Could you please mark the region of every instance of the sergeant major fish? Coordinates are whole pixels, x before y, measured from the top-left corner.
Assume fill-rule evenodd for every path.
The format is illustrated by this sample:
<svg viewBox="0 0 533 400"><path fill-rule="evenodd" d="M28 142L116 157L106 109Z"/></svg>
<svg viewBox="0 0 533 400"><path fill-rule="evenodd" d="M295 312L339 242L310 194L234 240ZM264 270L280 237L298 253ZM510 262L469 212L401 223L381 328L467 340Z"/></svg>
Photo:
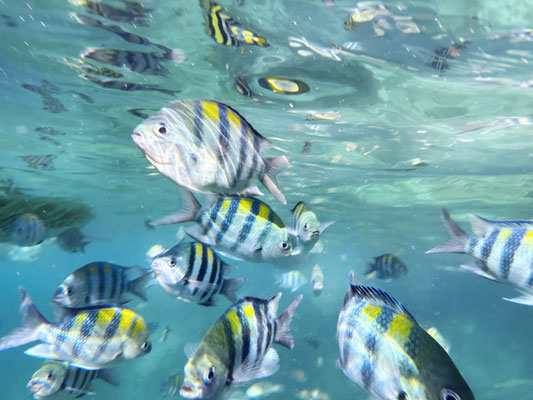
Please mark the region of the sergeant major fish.
<svg viewBox="0 0 533 400"><path fill-rule="evenodd" d="M223 12L223 7L214 2L208 2L209 4L205 14L205 17L207 32L217 43L230 46L255 45L261 47L268 47L269 45L265 38L248 29Z"/></svg>
<svg viewBox="0 0 533 400"><path fill-rule="evenodd" d="M301 300L302 296L298 296L280 316L276 317L281 294L281 293L268 300L251 297L246 297L233 304L206 333L197 349L190 356L184 369L185 375L184 381L179 394L188 399L208 399L220 394L224 388L233 383L245 382L254 379L264 378L273 374L279 369L279 357L272 344L277 343L290 349L295 345L290 329L290 325L294 312Z"/></svg>
<svg viewBox="0 0 533 400"><path fill-rule="evenodd" d="M225 275L230 272L231 267L227 264L211 249L206 244L196 242L178 244L154 258L151 265L157 279L165 291L171 295L187 301L192 301L205 306L213 306L217 304L215 295L223 294L232 302L236 301L235 292L246 282L246 278L226 279Z"/></svg>
<svg viewBox="0 0 533 400"><path fill-rule="evenodd" d="M6 230L6 236L8 241L19 246L33 246L42 243L46 238L48 231L44 223L36 214L30 213L26 213L19 216L12 222L8 226Z"/></svg>
<svg viewBox="0 0 533 400"><path fill-rule="evenodd" d="M312 283L312 289L315 296L319 296L321 293L324 287L324 275L322 271L322 270L318 264L316 264L313 268L311 277Z"/></svg>
<svg viewBox="0 0 533 400"><path fill-rule="evenodd" d="M443 221L450 237L448 241L426 252L431 253L449 252L470 254L478 260L474 265L461 265L461 267L486 278L515 286L522 292L522 296L506 300L520 304L533 305L533 221L524 220L512 221L492 221L470 214L469 216L474 236L466 234L451 218L447 211L443 209Z"/></svg>
<svg viewBox="0 0 533 400"><path fill-rule="evenodd" d="M149 223L154 226L192 221L196 224L185 229L186 233L194 239L235 258L257 262L274 262L291 255L292 248L287 230L279 216L265 203L255 198L236 196L218 196L210 206L203 208L189 191L183 191L184 208L176 213Z"/></svg>
<svg viewBox="0 0 533 400"><path fill-rule="evenodd" d="M79 268L66 278L64 282L58 288L53 298L54 302L64 307L74 309L80 309L97 306L124 304L130 300L126 296L128 292L136 295L144 300L147 300L144 290L144 286L148 279L150 274L143 271L142 275L134 280L130 280L131 271L137 268L123 267L115 264L104 262L93 262Z"/></svg>
<svg viewBox="0 0 533 400"><path fill-rule="evenodd" d="M96 379L101 379L116 386L116 382L109 369L93 370L86 370L71 366L68 362L51 360L47 360L43 364L32 376L27 386L35 399L55 399L60 398L62 394L72 398L78 398L84 395L92 395L94 392L91 386L92 381Z"/></svg>
<svg viewBox="0 0 533 400"><path fill-rule="evenodd" d="M271 146L270 142L256 131L236 110L222 103L206 100L182 100L171 103L136 127L132 136L134 142L145 154L148 159L161 173L181 186L196 192L208 192L234 194L250 189L254 194L258 194L257 187L249 188L251 180L258 179L281 203L286 204L286 200L276 183L275 175L289 164L287 157L262 158L260 154Z"/></svg>
<svg viewBox="0 0 533 400"><path fill-rule="evenodd" d="M338 366L348 378L366 390L376 400L392 399L397 400L474 400L474 395L446 351L416 322L414 318L400 302L380 289L355 284L353 271L350 275L350 285L338 318L337 333L340 355Z"/></svg>
<svg viewBox="0 0 533 400"><path fill-rule="evenodd" d="M44 342L25 351L27 355L43 358L67 361L73 366L90 370L105 368L119 364L126 360L133 359L147 354L152 350L149 335L144 318L129 309L112 307L85 311L79 313L73 317L68 317L56 323L49 323L36 308L26 291L20 287L21 300L20 311L22 315L22 327L15 330L0 339L0 351L19 346L39 340Z"/></svg>
<svg viewBox="0 0 533 400"><path fill-rule="evenodd" d="M319 221L315 213L302 201L299 201L291 211L293 215L292 224L292 233L305 243L318 240L321 233L327 228L335 222L326 222L322 224Z"/></svg>
<svg viewBox="0 0 533 400"><path fill-rule="evenodd" d="M397 278L407 273L407 266L396 256L392 254L387 253L376 257L370 262L368 264L368 269L365 274L366 279L370 279L376 276L380 279L386 279Z"/></svg>
<svg viewBox="0 0 533 400"><path fill-rule="evenodd" d="M297 270L293 270L282 274L277 277L277 283L280 287L285 289L289 289L293 292L297 291L299 288L307 283L307 280L302 272Z"/></svg>
<svg viewBox="0 0 533 400"><path fill-rule="evenodd" d="M73 253L79 252L84 253L85 248L90 242L86 240L86 238L78 227L72 227L65 230L58 235L56 239L57 243L60 247L62 249L68 252Z"/></svg>

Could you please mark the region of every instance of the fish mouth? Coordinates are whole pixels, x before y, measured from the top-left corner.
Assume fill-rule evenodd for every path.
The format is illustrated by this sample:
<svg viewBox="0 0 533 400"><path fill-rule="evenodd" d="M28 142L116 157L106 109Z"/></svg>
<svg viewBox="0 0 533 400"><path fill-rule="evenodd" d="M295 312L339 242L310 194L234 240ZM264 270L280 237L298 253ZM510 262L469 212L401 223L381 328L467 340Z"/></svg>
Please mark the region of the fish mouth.
<svg viewBox="0 0 533 400"><path fill-rule="evenodd" d="M184 384L181 388L179 392L182 397L190 399L195 399L200 397L197 392L197 390L191 386Z"/></svg>

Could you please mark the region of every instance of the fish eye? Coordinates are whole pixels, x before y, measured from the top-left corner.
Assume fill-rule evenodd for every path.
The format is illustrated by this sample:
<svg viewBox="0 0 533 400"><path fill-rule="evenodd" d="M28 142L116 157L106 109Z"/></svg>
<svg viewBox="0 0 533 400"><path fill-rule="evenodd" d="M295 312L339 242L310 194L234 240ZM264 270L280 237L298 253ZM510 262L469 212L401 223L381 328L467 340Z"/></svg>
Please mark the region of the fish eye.
<svg viewBox="0 0 533 400"><path fill-rule="evenodd" d="M166 125L164 123L160 123L160 127L158 128L158 132L161 134L165 135L167 132Z"/></svg>
<svg viewBox="0 0 533 400"><path fill-rule="evenodd" d="M439 399L442 400L461 400L461 398L458 394L451 390L446 388L442 388L440 392L440 396Z"/></svg>
<svg viewBox="0 0 533 400"><path fill-rule="evenodd" d="M169 261L170 266L175 266L177 262L176 259L177 258L172 257Z"/></svg>
<svg viewBox="0 0 533 400"><path fill-rule="evenodd" d="M149 351L151 349L151 345L149 341L146 341L142 344L141 349L144 351Z"/></svg>
<svg viewBox="0 0 533 400"><path fill-rule="evenodd" d="M309 226L306 222L303 227L305 231L308 231L309 230Z"/></svg>
<svg viewBox="0 0 533 400"><path fill-rule="evenodd" d="M215 367L213 366L211 366L208 370L204 372L202 379L202 380L206 385L211 384L215 376Z"/></svg>
<svg viewBox="0 0 533 400"><path fill-rule="evenodd" d="M54 375L53 371L50 371L47 375L47 379L49 380L53 380L54 379Z"/></svg>
<svg viewBox="0 0 533 400"><path fill-rule="evenodd" d="M290 246L288 242L286 241L282 241L280 244L280 249L286 251L284 250L288 250Z"/></svg>
<svg viewBox="0 0 533 400"><path fill-rule="evenodd" d="M72 295L73 291L71 287L70 286L66 286L65 290L65 294L68 296Z"/></svg>

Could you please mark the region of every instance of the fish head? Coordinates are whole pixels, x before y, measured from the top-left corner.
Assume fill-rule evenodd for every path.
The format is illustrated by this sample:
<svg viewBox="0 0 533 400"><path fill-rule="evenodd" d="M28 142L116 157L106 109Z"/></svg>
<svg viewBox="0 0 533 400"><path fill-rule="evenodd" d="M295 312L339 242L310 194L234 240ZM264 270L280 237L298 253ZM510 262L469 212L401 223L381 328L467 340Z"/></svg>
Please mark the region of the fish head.
<svg viewBox="0 0 533 400"><path fill-rule="evenodd" d="M125 360L132 359L151 353L151 343L147 326L143 318L139 315L134 313L130 310L128 310L133 316L131 326L126 334L122 349L122 355ZM123 313L126 311L124 308Z"/></svg>
<svg viewBox="0 0 533 400"><path fill-rule="evenodd" d="M164 285L176 285L184 278L187 270L189 258L183 248L182 244L178 244L172 248L156 257L151 263L151 267L157 279Z"/></svg>
<svg viewBox="0 0 533 400"><path fill-rule="evenodd" d="M263 259L276 259L290 256L292 254L293 246L286 228L279 229L278 234L274 234L269 237L263 244L260 249Z"/></svg>
<svg viewBox="0 0 533 400"><path fill-rule="evenodd" d="M68 367L66 362L47 361L34 373L27 385L28 388L31 392L34 398L38 399L45 398L57 392L61 388L66 377L67 369Z"/></svg>
<svg viewBox="0 0 533 400"><path fill-rule="evenodd" d="M228 376L228 368L215 356L207 352L196 353L187 363L184 369L185 374L184 381L180 390L180 395L185 398L190 399L205 399L213 397L223 389L226 384Z"/></svg>
<svg viewBox="0 0 533 400"><path fill-rule="evenodd" d="M68 308L76 308L86 306L86 299L90 298L89 290L84 279L80 279L76 273L72 273L63 283L60 284L53 297L54 302Z"/></svg>

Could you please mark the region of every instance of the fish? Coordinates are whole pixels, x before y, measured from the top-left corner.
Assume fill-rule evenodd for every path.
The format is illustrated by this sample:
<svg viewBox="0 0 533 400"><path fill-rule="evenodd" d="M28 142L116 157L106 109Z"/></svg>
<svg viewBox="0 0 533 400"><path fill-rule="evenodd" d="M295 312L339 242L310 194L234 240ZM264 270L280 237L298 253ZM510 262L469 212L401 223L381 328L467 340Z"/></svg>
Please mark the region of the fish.
<svg viewBox="0 0 533 400"><path fill-rule="evenodd" d="M6 229L6 237L8 241L19 246L33 246L41 243L47 238L48 229L42 220L36 214L30 213L24 213L11 222Z"/></svg>
<svg viewBox="0 0 533 400"><path fill-rule="evenodd" d="M450 352L450 345L448 342L442 335L435 327L431 327L426 330L429 335L439 343L444 350L448 353Z"/></svg>
<svg viewBox="0 0 533 400"><path fill-rule="evenodd" d="M67 397L77 398L86 395L95 395L94 391L91 386L94 379L100 379L116 386L117 383L110 369L90 370L86 370L71 366L68 362L63 361L47 360L42 365L32 376L27 386L35 399L55 399L63 395Z"/></svg>
<svg viewBox="0 0 533 400"><path fill-rule="evenodd" d="M83 79L87 80L107 89L111 89L125 91L156 91L173 96L181 92L179 90L165 89L155 85L142 84L124 81L115 80L106 78L105 79L101 79L85 74L78 75Z"/></svg>
<svg viewBox="0 0 533 400"><path fill-rule="evenodd" d="M513 286L523 293L520 297L513 298L504 298L504 300L533 307L533 221L526 220L504 221L492 221L469 213L470 222L474 235L468 235L452 220L448 212L443 208L442 214L445 227L449 235L448 241L427 251L426 254L447 252L468 254L476 258L476 262L470 265L461 265L462 268L485 278Z"/></svg>
<svg viewBox="0 0 533 400"><path fill-rule="evenodd" d="M216 295L221 294L227 297L232 303L237 300L235 292L246 282L245 278L228 279L224 276L229 273L231 269L209 246L199 242L182 242L155 257L151 263L151 267L157 280L164 290L172 296L183 300L195 302L201 305L208 306L217 305Z"/></svg>
<svg viewBox="0 0 533 400"><path fill-rule="evenodd" d="M248 97L252 97L255 95L249 86L249 85L246 78L242 75L238 75L236 78L235 83L235 89L242 95Z"/></svg>
<svg viewBox="0 0 533 400"><path fill-rule="evenodd" d="M56 240L60 248L68 252L73 253L79 252L84 253L86 247L90 242L86 240L85 236L78 227L72 227L68 228L56 236Z"/></svg>
<svg viewBox="0 0 533 400"><path fill-rule="evenodd" d="M305 93L310 90L309 85L304 82L300 80L288 78L280 77L264 77L257 79L260 86L275 93L292 95Z"/></svg>
<svg viewBox="0 0 533 400"><path fill-rule="evenodd" d="M51 155L25 155L27 156L22 156L18 157L27 162L29 168L43 170L54 170L53 161L57 156Z"/></svg>
<svg viewBox="0 0 533 400"><path fill-rule="evenodd" d="M322 270L318 264L314 264L316 265L313 268L311 277L312 285L312 289L315 296L319 296L321 294L324 287L324 275L322 271Z"/></svg>
<svg viewBox="0 0 533 400"><path fill-rule="evenodd" d="M145 8L142 4L135 1L123 1L127 8L125 9L115 7L99 1L83 0L68 0L72 5L84 7L89 13L117 22L127 22L134 25L148 26L149 24L147 20L148 14L153 10Z"/></svg>
<svg viewBox="0 0 533 400"><path fill-rule="evenodd" d="M210 2L207 12L205 14L205 21L208 35L212 37L216 43L228 46L232 46L255 45L261 47L267 47L270 45L265 38L248 29L236 21L228 15L224 13L224 9L218 4L214 2Z"/></svg>
<svg viewBox="0 0 533 400"><path fill-rule="evenodd" d="M44 342L26 350L25 354L36 357L67 361L74 367L90 370L101 369L117 365L127 360L134 359L148 354L151 350L151 343L145 321L141 316L126 308L110 307L83 311L72 317L67 317L56 323L49 323L35 306L25 289L19 288L21 299L20 310L22 317L22 327L15 330L0 339L0 351L27 344L38 340Z"/></svg>
<svg viewBox="0 0 533 400"><path fill-rule="evenodd" d="M280 384L275 384L272 382L263 380L253 384L246 391L246 395L251 399L256 399L266 397L284 391L284 385Z"/></svg>
<svg viewBox="0 0 533 400"><path fill-rule="evenodd" d="M443 71L445 69L449 68L447 61L450 58L456 58L460 56L458 49L466 46L454 46L453 44L447 47L440 46L434 51L432 60L431 65L432 68L439 71Z"/></svg>
<svg viewBox="0 0 533 400"><path fill-rule="evenodd" d="M307 283L307 280L302 272L297 270L293 270L282 274L277 277L277 283L281 288L285 289L289 289L294 292Z"/></svg>
<svg viewBox="0 0 533 400"><path fill-rule="evenodd" d="M163 330L161 336L161 337L159 341L160 343L165 342L167 338L170 331L170 326L167 325Z"/></svg>
<svg viewBox="0 0 533 400"><path fill-rule="evenodd" d="M290 256L292 251L292 245L289 239L289 234L283 222L273 209L257 198L236 196L217 196L209 207L202 207L191 192L184 190L182 199L184 204L183 209L175 213L151 222L150 225L155 226L191 221L196 222L193 226L186 228L185 232L194 239L214 248L225 255L241 260L246 260L254 262L272 262Z"/></svg>
<svg viewBox="0 0 533 400"><path fill-rule="evenodd" d="M353 30L357 26L354 24L358 24L371 21L375 18L378 17L382 18L386 16L392 16L391 12L382 4L377 2L359 2L356 7L347 10L350 14L345 22L345 26L346 30Z"/></svg>
<svg viewBox="0 0 533 400"><path fill-rule="evenodd" d="M125 267L106 262L92 262L81 267L76 270L63 281L56 291L53 298L54 303L63 307L71 309L81 309L98 306L113 305L117 305L124 304L130 300L126 295L131 293L147 301L146 295L144 292L144 286L151 275L143 270L143 274L136 279L130 280L131 271L138 268L135 267Z"/></svg>
<svg viewBox="0 0 533 400"><path fill-rule="evenodd" d="M48 111L52 113L58 113L67 111L63 104L56 98L51 95L45 81L44 80L42 86L38 86L31 84L22 84L22 87L38 94L41 96L43 104L43 109Z"/></svg>
<svg viewBox="0 0 533 400"><path fill-rule="evenodd" d="M160 393L163 397L177 397L181 386L183 381L183 375L179 373L171 376L165 381L161 384Z"/></svg>
<svg viewBox="0 0 533 400"><path fill-rule="evenodd" d="M288 166L289 160L284 156L269 158L262 158L261 153L271 147L270 141L257 132L247 120L233 108L220 102L208 100L180 100L172 103L144 121L134 129L132 139L158 171L179 185L194 192L236 194L248 189L258 193L257 187L250 187L250 182L257 178L282 205L287 203L276 182L275 176L282 169Z"/></svg>
<svg viewBox="0 0 533 400"><path fill-rule="evenodd" d="M267 300L251 297L244 297L235 303L209 328L198 347L188 355L188 361L184 369L184 381L180 391L181 396L188 399L206 399L216 396L233 383L239 383L271 376L279 369L279 357L272 344L277 343L289 349L294 348L294 341L291 331L290 326L295 310L302 299L302 295L298 296L278 318L277 311L282 293L277 295Z"/></svg>
<svg viewBox="0 0 533 400"><path fill-rule="evenodd" d="M396 299L381 289L356 284L353 272L350 272L350 284L338 317L337 334L340 356L337 365L346 377L366 390L373 399L419 399L474 400L474 396L470 388L448 354L416 321L410 312Z"/></svg>
<svg viewBox="0 0 533 400"><path fill-rule="evenodd" d="M322 223L320 223L315 213L307 206L305 202L301 201L295 205L291 211L293 215L291 230L292 234L298 237L298 239L305 243L310 242L316 242L322 232L334 223L334 221Z"/></svg>
<svg viewBox="0 0 533 400"><path fill-rule="evenodd" d="M145 74L164 76L168 76L168 70L159 63L165 59L154 53L135 51L130 51L111 49L106 49L90 47L85 47L80 54L81 57L91 59L103 63L123 68L128 71Z"/></svg>
<svg viewBox="0 0 533 400"><path fill-rule="evenodd" d="M305 141L302 147L302 149L301 154L305 156L309 154L310 150L311 150L312 144L310 141Z"/></svg>
<svg viewBox="0 0 533 400"><path fill-rule="evenodd" d="M368 268L365 274L365 279L370 279L374 277L381 279L387 279L398 278L408 272L407 266L396 256L392 254L387 253L376 257L374 257L372 261L368 263Z"/></svg>
<svg viewBox="0 0 533 400"><path fill-rule="evenodd" d="M71 62L66 59L63 59L63 62L70 67L74 69L82 70L84 72L92 75L101 76L108 78L119 78L123 77L123 74L109 68L95 65L91 63L84 59L78 59L74 59L75 62Z"/></svg>

